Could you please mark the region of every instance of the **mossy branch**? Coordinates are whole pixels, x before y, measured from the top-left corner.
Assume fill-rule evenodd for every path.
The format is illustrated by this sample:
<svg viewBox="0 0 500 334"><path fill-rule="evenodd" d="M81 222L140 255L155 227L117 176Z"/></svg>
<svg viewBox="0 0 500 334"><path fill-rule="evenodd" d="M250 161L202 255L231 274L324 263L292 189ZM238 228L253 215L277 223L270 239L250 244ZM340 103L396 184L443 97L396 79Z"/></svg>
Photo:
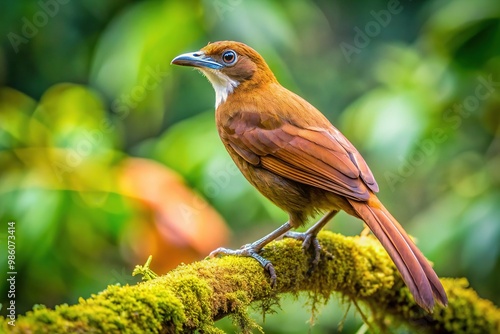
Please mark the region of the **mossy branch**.
<svg viewBox="0 0 500 334"><path fill-rule="evenodd" d="M263 309L275 303L280 294L308 291L315 301L325 301L335 292L339 292L346 300L367 305L372 311L373 322L379 326L389 326L393 323L403 323L413 327L419 332L460 333L500 333L500 310L490 302L479 298L464 279L442 279L449 298L449 306L443 309L437 306L432 315L427 314L416 305L396 271L386 252L373 237L347 237L323 231L319 237L323 249L334 256L328 260L325 255L318 268L309 274L308 254L303 254L299 241L288 239L271 243L264 251L264 255L274 263L278 277L277 288L271 289L268 276L254 260L246 258L228 257L206 260L187 265L182 265L163 276L132 286L110 286L104 291L72 306L62 305L52 310L42 307L38 307L17 319L15 327L9 326L6 319L0 319L0 327L13 333L187 333L197 330L203 333L221 333L214 325L214 321L231 314L244 331L249 331L252 324L246 313L247 306L252 302L261 301Z"/></svg>

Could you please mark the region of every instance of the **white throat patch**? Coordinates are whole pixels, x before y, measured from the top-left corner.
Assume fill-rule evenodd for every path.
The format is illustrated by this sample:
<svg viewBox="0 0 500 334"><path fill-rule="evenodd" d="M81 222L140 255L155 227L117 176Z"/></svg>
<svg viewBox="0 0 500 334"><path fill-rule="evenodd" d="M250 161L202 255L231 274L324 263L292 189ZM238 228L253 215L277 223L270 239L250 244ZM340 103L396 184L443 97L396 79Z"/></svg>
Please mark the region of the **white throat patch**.
<svg viewBox="0 0 500 334"><path fill-rule="evenodd" d="M200 69L202 72L208 79L211 83L215 91L216 97L216 101L215 106L216 110L220 104L226 101L228 95L232 93L239 84L239 82L231 79L227 76L219 71L214 70L210 69Z"/></svg>

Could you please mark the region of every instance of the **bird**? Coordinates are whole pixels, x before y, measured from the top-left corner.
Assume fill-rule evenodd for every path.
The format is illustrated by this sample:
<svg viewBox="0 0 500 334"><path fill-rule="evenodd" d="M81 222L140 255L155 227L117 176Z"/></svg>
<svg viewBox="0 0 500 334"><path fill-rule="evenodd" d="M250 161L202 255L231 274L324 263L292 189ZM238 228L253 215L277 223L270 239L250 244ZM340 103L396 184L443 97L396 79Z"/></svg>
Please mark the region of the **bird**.
<svg viewBox="0 0 500 334"><path fill-rule="evenodd" d="M209 80L215 91L215 119L219 136L231 158L248 181L263 195L288 214L288 221L261 239L235 250L220 247L211 253L211 257L230 255L251 257L258 261L269 273L272 285L276 284L276 273L272 263L260 254L261 249L277 238L284 236L301 240L304 251L312 249L313 254L312 265L318 265L321 248L316 235L341 210L363 221L381 243L395 264L416 303L430 314L437 303L445 307L448 302L446 293L437 275L428 261L399 223L376 196L379 187L368 165L353 144L318 110L304 99L281 85L264 59L258 52L244 43L232 41L220 41L210 43L198 51L182 54L172 59L171 64L196 68ZM323 217L305 232L296 232L291 230L304 225L308 219L319 213L324 213Z"/></svg>

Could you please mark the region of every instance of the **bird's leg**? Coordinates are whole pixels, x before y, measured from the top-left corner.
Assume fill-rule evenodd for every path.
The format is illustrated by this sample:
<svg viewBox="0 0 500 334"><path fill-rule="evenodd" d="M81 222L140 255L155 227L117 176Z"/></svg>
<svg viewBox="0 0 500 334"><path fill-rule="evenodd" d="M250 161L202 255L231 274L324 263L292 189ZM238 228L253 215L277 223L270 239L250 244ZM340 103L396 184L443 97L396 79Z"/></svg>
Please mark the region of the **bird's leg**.
<svg viewBox="0 0 500 334"><path fill-rule="evenodd" d="M320 231L338 212L334 210L329 212L310 228L305 232L287 232L284 237L292 238L303 241L302 246L303 250L307 251L312 245L314 253L314 257L312 262L313 268L319 263L320 257L321 247L317 239L317 235Z"/></svg>
<svg viewBox="0 0 500 334"><path fill-rule="evenodd" d="M367 226L369 225L364 224L364 227L360 234L361 237L367 237L371 231L369 227Z"/></svg>
<svg viewBox="0 0 500 334"><path fill-rule="evenodd" d="M271 262L258 254L262 248L272 241L276 239L291 229L292 227L289 222L287 222L269 234L258 240L250 244L246 244L239 249L235 250L224 248L219 248L211 252L209 256L211 257L215 257L219 255L230 255L250 257L256 260L269 272L271 279L271 286L275 286L276 282L276 275L275 270Z"/></svg>

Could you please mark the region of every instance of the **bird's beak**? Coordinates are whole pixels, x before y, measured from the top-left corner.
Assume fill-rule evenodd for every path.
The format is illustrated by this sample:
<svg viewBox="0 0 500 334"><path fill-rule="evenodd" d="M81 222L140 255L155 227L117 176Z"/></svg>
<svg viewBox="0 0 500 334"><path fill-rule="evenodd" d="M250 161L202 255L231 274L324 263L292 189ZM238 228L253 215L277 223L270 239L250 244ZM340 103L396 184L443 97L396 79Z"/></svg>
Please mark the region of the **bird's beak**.
<svg viewBox="0 0 500 334"><path fill-rule="evenodd" d="M195 52L182 54L174 58L170 63L173 64L183 66L188 66L206 68L213 69L217 70L222 68L223 66L210 57L205 55L202 51Z"/></svg>

